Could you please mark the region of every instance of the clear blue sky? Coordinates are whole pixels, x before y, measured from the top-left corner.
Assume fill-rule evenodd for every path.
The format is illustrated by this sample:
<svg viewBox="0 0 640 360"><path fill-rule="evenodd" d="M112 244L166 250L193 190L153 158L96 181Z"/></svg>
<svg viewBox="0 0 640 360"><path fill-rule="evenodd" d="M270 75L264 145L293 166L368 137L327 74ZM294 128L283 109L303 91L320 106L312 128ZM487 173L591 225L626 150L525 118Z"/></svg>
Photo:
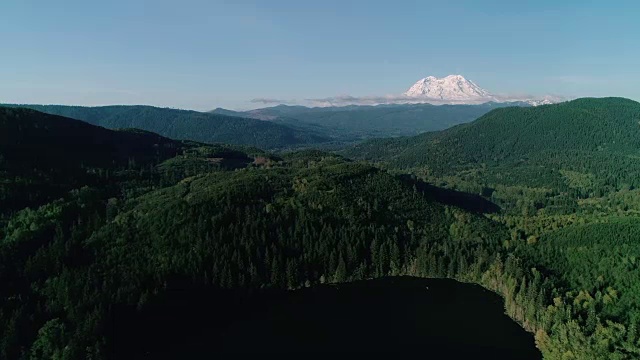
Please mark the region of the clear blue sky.
<svg viewBox="0 0 640 360"><path fill-rule="evenodd" d="M636 1L513 1L432 1L266 0L262 1L148 0L1 0L0 13L0 102L24 103L103 104L146 104L204 110L220 106L231 108L260 107L249 102L252 98L301 99L344 95L363 96L401 93L418 79L430 75L461 74L494 93L557 94L571 96L622 96L640 100L640 3Z"/></svg>

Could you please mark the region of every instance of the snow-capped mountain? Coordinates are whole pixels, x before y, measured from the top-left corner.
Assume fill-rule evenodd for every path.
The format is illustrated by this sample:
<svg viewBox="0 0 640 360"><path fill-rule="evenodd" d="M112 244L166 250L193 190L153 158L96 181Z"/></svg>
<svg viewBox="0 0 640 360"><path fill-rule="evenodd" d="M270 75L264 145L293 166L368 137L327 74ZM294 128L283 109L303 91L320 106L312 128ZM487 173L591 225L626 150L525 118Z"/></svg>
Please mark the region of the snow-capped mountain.
<svg viewBox="0 0 640 360"><path fill-rule="evenodd" d="M466 79L461 75L450 75L443 78L437 78L433 76L429 76L418 81L403 94L408 100L405 102L416 102L440 104L478 104L488 102L494 102L501 103L512 102L525 103L533 106L544 105L560 102L561 98L548 96L535 98L530 97L495 95L477 85L473 81Z"/></svg>
<svg viewBox="0 0 640 360"><path fill-rule="evenodd" d="M482 88L472 81L467 79L461 75L449 75L443 78L428 76L418 81L403 93L398 93L379 96L374 95L363 96L342 95L318 98L285 101L260 98L252 100L252 102L267 104L276 104L299 105L315 107L336 107L354 105L421 104L443 105L447 104L476 105L487 103L495 103L508 104L514 106L536 106L557 103L568 99L557 96L540 96L505 94L495 94Z"/></svg>
<svg viewBox="0 0 640 360"><path fill-rule="evenodd" d="M410 97L425 97L442 100L462 101L469 100L471 101L484 100L492 101L493 95L473 82L460 75L450 75L443 78L438 78L431 76L422 79L418 81L403 94Z"/></svg>

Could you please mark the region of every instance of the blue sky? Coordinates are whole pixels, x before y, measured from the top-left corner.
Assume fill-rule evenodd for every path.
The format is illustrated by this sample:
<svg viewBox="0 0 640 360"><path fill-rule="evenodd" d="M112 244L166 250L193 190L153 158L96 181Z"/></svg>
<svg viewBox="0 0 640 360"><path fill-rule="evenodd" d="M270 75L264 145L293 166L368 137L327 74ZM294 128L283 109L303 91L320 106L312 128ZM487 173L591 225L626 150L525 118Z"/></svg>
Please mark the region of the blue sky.
<svg viewBox="0 0 640 360"><path fill-rule="evenodd" d="M218 107L245 108L262 106L249 100L257 98L286 99L313 99L340 95L371 96L401 93L421 77L461 74L496 94L555 94L569 96L622 96L640 100L640 4L636 1L416 1L302 0L226 1L184 0L178 1L98 0L2 0L0 17L0 102L97 105L108 104L145 104L202 110Z"/></svg>

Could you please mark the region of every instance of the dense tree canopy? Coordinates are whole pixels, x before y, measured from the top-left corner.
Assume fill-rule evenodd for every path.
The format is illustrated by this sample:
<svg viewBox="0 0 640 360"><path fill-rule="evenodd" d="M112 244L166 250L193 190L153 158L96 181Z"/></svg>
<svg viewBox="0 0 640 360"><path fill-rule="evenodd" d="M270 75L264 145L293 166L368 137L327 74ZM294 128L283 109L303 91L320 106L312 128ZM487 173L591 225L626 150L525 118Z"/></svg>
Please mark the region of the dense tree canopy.
<svg viewBox="0 0 640 360"><path fill-rule="evenodd" d="M528 108L507 108L494 110L474 122L439 132L429 133L410 138L373 140L354 147L346 152L350 157L373 160L383 167L399 172L409 172L431 184L480 195L501 207L502 211L488 216L507 226L511 233L504 245L509 253L541 271L540 276L554 282L546 287L552 302L541 302L531 307L532 300L519 290L515 293L503 288L508 312L536 334L538 345L547 359L624 359L640 357L638 337L639 318L640 280L636 258L640 247L637 230L640 225L640 199L638 190L640 175L640 103L625 99L605 98L601 99L581 99L560 104ZM522 278L521 287L526 288L527 280ZM503 276L495 282L508 280L509 276ZM524 305L525 309L510 308Z"/></svg>
<svg viewBox="0 0 640 360"><path fill-rule="evenodd" d="M297 288L308 284L335 282L406 273L452 276L472 263L476 253L482 253L485 265L489 261L488 248L499 247L506 231L499 225L477 214L434 201L436 194L428 193L411 181L397 177L366 164L349 162L340 157L315 151L289 154L283 159L252 149L240 149L172 141L144 132L153 139L147 149L139 138L128 146L126 141L131 132L120 133L28 110L5 109L5 118L23 138L18 141L4 139L2 145L10 165L19 143L24 157L15 163L47 169L56 162L66 161L79 182L64 182L47 175L47 181L62 186L55 191L40 187L31 187L38 201L15 200L15 209L5 214L0 245L0 280L4 285L0 315L2 332L0 350L4 358L108 358L110 337L104 332L113 306L143 307L147 300L171 286L194 285L222 288ZM66 130L83 139L74 143L87 152L72 157L57 140ZM111 149L135 145L136 160L106 161L117 158ZM40 146L50 144L55 147L44 166L38 163ZM157 156L158 143L167 141L173 153ZM41 174L24 173L27 184ZM90 154L93 144L101 145L99 154ZM92 159L103 154L104 162ZM85 156L96 161L85 164ZM5 167L6 172L13 173L13 167Z"/></svg>
<svg viewBox="0 0 640 360"><path fill-rule="evenodd" d="M118 310L143 311L153 299L172 289L190 287L245 290L284 289L393 275L453 278L480 284L504 296L506 313L532 333L546 359L632 359L640 357L638 265L639 197L628 172L611 170L635 161L631 153L636 140L629 137L609 138L599 144L607 149L595 151L570 139L567 147L557 140L547 153L532 145L528 152L510 155L502 150L519 142L499 146L494 155L472 145L459 156L461 138L450 137L457 129L417 137L429 148L441 143L440 159L430 155L406 168L391 144L382 152L364 156L380 159L385 170L333 154L310 150L275 156L255 149L170 140L148 132L107 130L73 120L28 110L0 108L0 169L3 206L0 221L0 357L10 359L111 359L114 325L109 320ZM635 114L635 103L609 98L603 107L614 120ZM537 110L554 117L565 105L520 110L537 120ZM569 156L593 157L593 165L577 165ZM576 117L576 122L589 120L602 106ZM567 104L591 109L589 100ZM399 139L408 150L415 139ZM562 126L563 115L547 126ZM583 135L584 141L593 141L590 134ZM496 113L518 111L504 108Z"/></svg>

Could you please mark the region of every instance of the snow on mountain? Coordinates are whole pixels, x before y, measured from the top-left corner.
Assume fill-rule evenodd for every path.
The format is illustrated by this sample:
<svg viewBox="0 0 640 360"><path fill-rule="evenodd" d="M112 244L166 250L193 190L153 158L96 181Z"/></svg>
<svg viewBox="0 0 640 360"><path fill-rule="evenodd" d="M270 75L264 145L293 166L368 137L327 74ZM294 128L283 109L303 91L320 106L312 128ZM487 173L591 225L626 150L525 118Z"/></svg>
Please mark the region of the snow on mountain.
<svg viewBox="0 0 640 360"><path fill-rule="evenodd" d="M450 75L443 78L438 78L431 76L422 79L415 83L404 95L411 97L427 97L442 100L452 100L456 101L465 100L473 100L490 99L494 97L491 94L474 83L460 75Z"/></svg>
<svg viewBox="0 0 640 360"><path fill-rule="evenodd" d="M359 96L343 95L320 98L315 98L300 100L282 101L283 104L296 105L306 105L314 107L334 107L354 105L410 104L428 104L439 105L450 104L477 105L491 102L498 103L511 103L515 106L536 106L557 103L568 99L555 96L543 96L496 94L482 88L472 81L465 78L461 75L449 75L443 78L429 76L418 81L402 94L394 94L379 96ZM266 103L265 100L273 101L269 99L254 99L253 102Z"/></svg>
<svg viewBox="0 0 640 360"><path fill-rule="evenodd" d="M429 76L418 81L403 94L407 98L406 102L418 102L438 104L478 104L488 102L497 102L501 103L510 102L520 102L535 106L556 103L563 99L548 96L540 98L503 96L493 94L460 75L449 75L443 78L437 78L433 76Z"/></svg>

